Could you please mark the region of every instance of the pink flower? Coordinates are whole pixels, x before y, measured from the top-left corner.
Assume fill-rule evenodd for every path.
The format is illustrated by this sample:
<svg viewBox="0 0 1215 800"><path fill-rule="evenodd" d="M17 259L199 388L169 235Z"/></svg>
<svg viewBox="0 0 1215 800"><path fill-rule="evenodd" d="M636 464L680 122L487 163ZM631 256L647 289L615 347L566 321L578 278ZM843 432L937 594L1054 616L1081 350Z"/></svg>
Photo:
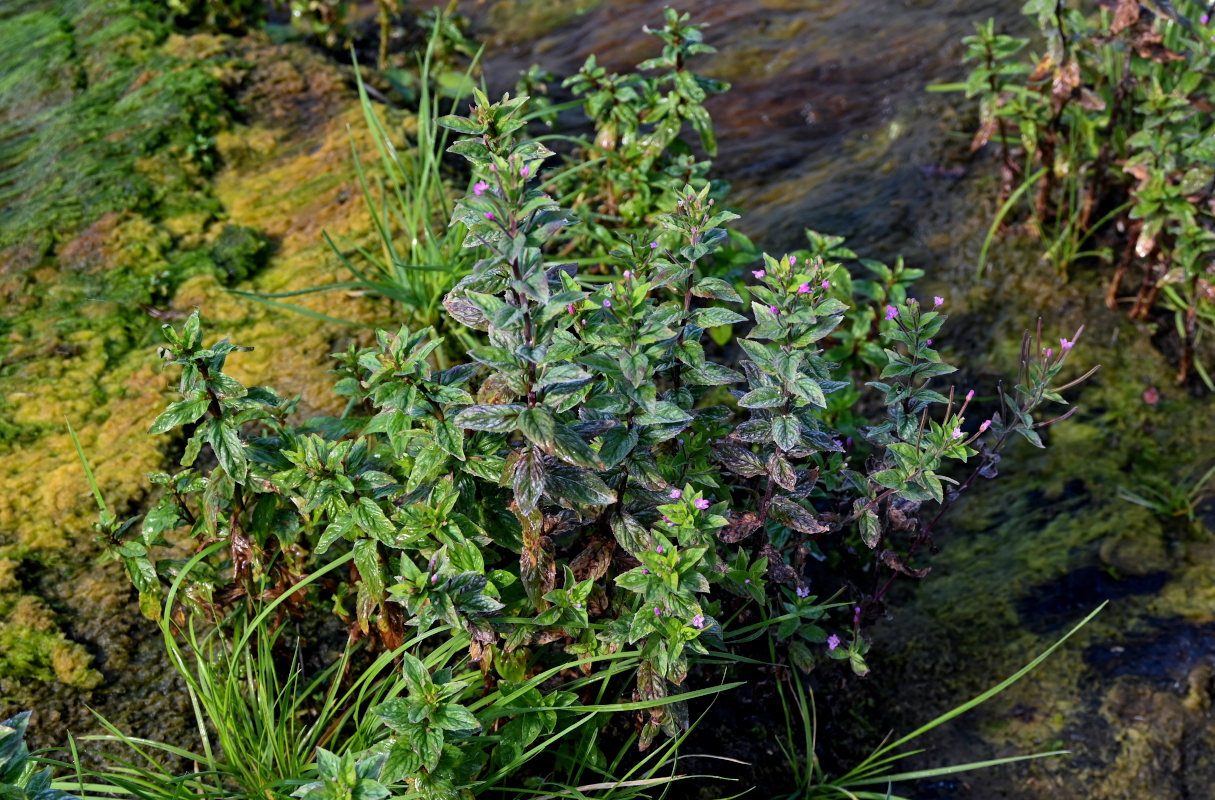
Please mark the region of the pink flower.
<svg viewBox="0 0 1215 800"><path fill-rule="evenodd" d="M669 496L672 499L679 499L682 495L682 491L678 489L671 489Z"/></svg>
<svg viewBox="0 0 1215 800"><path fill-rule="evenodd" d="M475 196L481 196L491 186L487 182L482 180L475 183L473 189Z"/></svg>
<svg viewBox="0 0 1215 800"><path fill-rule="evenodd" d="M801 598L805 598L809 596L809 587L798 587L796 590L797 597Z"/></svg>
<svg viewBox="0 0 1215 800"><path fill-rule="evenodd" d="M661 616L661 610L659 607L655 606L654 608L654 612L656 616Z"/></svg>
<svg viewBox="0 0 1215 800"><path fill-rule="evenodd" d="M760 270L753 270L752 273L755 278L758 279L765 277L766 271L762 269Z"/></svg>
<svg viewBox="0 0 1215 800"><path fill-rule="evenodd" d="M769 305L769 311L774 315L779 315L780 312L776 305Z"/></svg>
<svg viewBox="0 0 1215 800"><path fill-rule="evenodd" d="M797 292L799 295L809 293L811 290L809 283L808 282L802 284L798 287Z"/></svg>
<svg viewBox="0 0 1215 800"><path fill-rule="evenodd" d="M973 398L974 394L974 390L972 389L973 390L969 390L965 398L965 402L970 402Z"/></svg>
<svg viewBox="0 0 1215 800"><path fill-rule="evenodd" d="M643 571L643 575L647 575L649 574L648 569L644 568L643 567L642 573Z"/></svg>
<svg viewBox="0 0 1215 800"><path fill-rule="evenodd" d="M1074 346L1075 340L1070 341L1065 338L1061 338L1060 340L1062 348L1065 351L1069 350Z"/></svg>
<svg viewBox="0 0 1215 800"><path fill-rule="evenodd" d="M656 548L656 552L661 555L664 551L663 545L659 545Z"/></svg>
<svg viewBox="0 0 1215 800"><path fill-rule="evenodd" d="M710 508L711 503L708 499L700 498L694 502L695 507L702 510Z"/></svg>
<svg viewBox="0 0 1215 800"><path fill-rule="evenodd" d="M697 614L692 618L691 623L692 626L698 629L704 628L705 621L703 615Z"/></svg>
<svg viewBox="0 0 1215 800"><path fill-rule="evenodd" d="M651 249L655 249L659 246L657 241L653 241L649 245Z"/></svg>
<svg viewBox="0 0 1215 800"><path fill-rule="evenodd" d="M522 177L527 177L529 174L529 167L526 165L524 165L521 170L520 173Z"/></svg>
<svg viewBox="0 0 1215 800"><path fill-rule="evenodd" d="M632 273L630 270L626 270L625 272L624 270L623 276L625 279L629 279L632 277Z"/></svg>
<svg viewBox="0 0 1215 800"><path fill-rule="evenodd" d="M612 305L610 299L604 299L602 304L604 308L610 308Z"/></svg>
<svg viewBox="0 0 1215 800"><path fill-rule="evenodd" d="M985 431L989 428L991 424L991 419L985 421L980 425L979 434Z"/></svg>
<svg viewBox="0 0 1215 800"><path fill-rule="evenodd" d="M431 582L432 584L436 584L439 580L439 576L437 574L433 574L431 578Z"/></svg>
<svg viewBox="0 0 1215 800"><path fill-rule="evenodd" d="M1053 351L1052 348L1047 348L1045 355L1046 359L1050 359Z"/></svg>
<svg viewBox="0 0 1215 800"><path fill-rule="evenodd" d="M790 256L789 258L789 262L791 266L796 264L797 260L797 256Z"/></svg>
<svg viewBox="0 0 1215 800"><path fill-rule="evenodd" d="M576 609L581 609L582 607L582 603L580 602L574 604Z"/></svg>
<svg viewBox="0 0 1215 800"><path fill-rule="evenodd" d="M886 312L885 319L889 321L890 320L894 320L898 315L898 310L893 306L888 305L886 308Z"/></svg>
<svg viewBox="0 0 1215 800"><path fill-rule="evenodd" d="M827 639L828 649L832 652L840 646L841 642L840 638L837 635L833 634Z"/></svg>
<svg viewBox="0 0 1215 800"><path fill-rule="evenodd" d="M963 434L960 428L955 428L950 437L955 440L962 438Z"/></svg>
<svg viewBox="0 0 1215 800"><path fill-rule="evenodd" d="M829 280L823 280L822 283L822 288L824 289L828 289L830 285L830 284Z"/></svg>
<svg viewBox="0 0 1215 800"><path fill-rule="evenodd" d="M574 305L570 303L567 307L568 312L572 315L577 313Z"/></svg>
<svg viewBox="0 0 1215 800"><path fill-rule="evenodd" d="M933 302L935 307L941 307L944 303L944 298L938 296L934 296Z"/></svg>
<svg viewBox="0 0 1215 800"><path fill-rule="evenodd" d="M495 215L491 212L486 212L485 211L484 216L487 220L492 221L495 219Z"/></svg>

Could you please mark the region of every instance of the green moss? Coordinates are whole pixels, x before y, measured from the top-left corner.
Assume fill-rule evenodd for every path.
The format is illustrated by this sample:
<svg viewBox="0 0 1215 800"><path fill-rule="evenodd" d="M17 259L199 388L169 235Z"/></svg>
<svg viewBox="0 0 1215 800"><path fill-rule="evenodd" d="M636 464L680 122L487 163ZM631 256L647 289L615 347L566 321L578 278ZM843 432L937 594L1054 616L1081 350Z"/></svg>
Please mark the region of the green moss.
<svg viewBox="0 0 1215 800"><path fill-rule="evenodd" d="M210 252L211 259L222 271L226 279L231 282L238 282L246 279L259 271L265 266L270 253L270 245L266 238L255 229L240 225L226 224Z"/></svg>
<svg viewBox="0 0 1215 800"><path fill-rule="evenodd" d="M169 198L176 204L191 203L190 196L199 194L197 179L214 169L213 136L225 126L233 108L219 77L195 63L167 53L157 46L168 34L159 5L135 0L108 3L61 0L57 2L28 3L0 28L0 48L23 56L0 65L0 169L13 176L0 193L0 250L52 232L60 242L107 213L128 210L146 211ZM136 169L138 161L155 153L170 153L174 158L158 161L155 173Z"/></svg>
<svg viewBox="0 0 1215 800"><path fill-rule="evenodd" d="M100 673L90 668L92 657L83 646L67 640L63 633L59 632L54 614L42 599L26 595L19 598L0 623L0 671L13 678L33 678L46 681L53 680L82 689L92 689L102 681Z"/></svg>

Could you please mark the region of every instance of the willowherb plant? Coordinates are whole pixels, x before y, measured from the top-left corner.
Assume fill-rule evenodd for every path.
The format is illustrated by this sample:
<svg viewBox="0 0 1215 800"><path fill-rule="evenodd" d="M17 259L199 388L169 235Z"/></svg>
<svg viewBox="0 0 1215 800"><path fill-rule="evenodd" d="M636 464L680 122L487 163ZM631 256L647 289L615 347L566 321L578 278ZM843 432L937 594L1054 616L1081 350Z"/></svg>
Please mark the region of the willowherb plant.
<svg viewBox="0 0 1215 800"><path fill-rule="evenodd" d="M1146 319L1157 304L1171 313L1182 346L1177 380L1185 381L1192 368L1213 391L1215 386L1194 349L1215 322L1215 218L1212 213L1212 178L1215 174L1210 95L1211 38L1214 31L1206 5L1196 2L1150 4L1121 0L1090 11L1054 0L1032 0L1023 7L1045 37L1046 52L1024 56L1029 40L997 34L991 21L977 26L976 34L966 39L968 61L975 64L965 84L954 86L981 100L981 124L970 146L973 152L993 140L998 143L1002 167L999 213L992 232L1022 197L1028 201L1030 232L1042 238L1048 260L1065 276L1072 262L1096 256L1113 267L1105 300L1112 309L1125 302L1132 318ZM1120 297L1132 267L1142 275L1133 297Z"/></svg>
<svg viewBox="0 0 1215 800"><path fill-rule="evenodd" d="M566 202L582 219L575 237L589 237L598 247L575 241L572 246L589 251L578 255L606 255L616 247L620 235L639 235L653 226L659 214L672 204L685 186L708 186L709 159L698 159L681 135L686 126L693 130L705 155L715 157L717 146L710 115L704 105L707 97L727 91L730 84L694 73L687 63L697 55L717 52L703 40L703 25L689 23L690 15L665 8L663 27L644 30L664 42L661 54L637 65L634 71L624 74L608 73L593 55L562 85L572 90L594 128L594 137L570 139L575 148L569 167L550 178L551 191ZM712 193L721 200L727 187L716 182Z"/></svg>
<svg viewBox="0 0 1215 800"><path fill-rule="evenodd" d="M135 537L107 515L103 541L137 578L146 614L161 613L157 581L175 575L184 607L220 625L231 605L269 600L284 613L328 605L356 639L366 638L400 657L403 684L373 710L383 722L378 761L329 763L351 786L407 784L424 797L472 796L499 784L540 751L568 746L572 762L606 764L597 737L612 710L635 713L643 751L662 733L676 741L689 726L688 701L738 684L693 689L695 663L709 654L730 653L766 630L803 670L824 658L846 660L858 675L868 671L856 595L839 602L818 599L847 577L809 572L806 559L817 550L860 551L870 573L923 575L908 562L932 526L919 524L922 504L950 505L946 462L980 459L980 471L1014 432L1039 445L1035 412L1046 401L1062 402L1057 386L1072 339L1058 351L1025 349L1022 375L1000 414L976 426L966 421L972 395L959 402L940 380L954 371L931 345L944 323L943 300L897 302L897 276L887 276L882 372L870 390L887 410L850 446L828 410L830 397L843 393L857 416L862 389L823 352L851 311L838 294L846 271L822 258L763 256L745 293L703 272L736 215L718 209L706 186L681 190L649 236L617 239L611 280L587 283L574 266L550 259L544 247L580 221L542 189L541 170L552 151L525 136L526 96L491 102L479 92L469 114L439 121L464 136L449 149L469 160L473 191L457 203L451 223L468 229L464 244L485 254L444 300L450 316L484 336L467 362L439 370L432 357L440 343L431 330L378 332L375 345L339 355L339 393L352 399L347 416L291 422L292 405L265 388L247 388L223 373L225 358L240 347L224 342L203 348L197 312L179 333L167 327L167 359L182 367L182 397L154 422L153 432L186 429L184 472L154 478L166 491ZM150 551L183 526L205 547L187 576L178 562L151 562ZM705 331L734 325L738 364L721 363ZM735 624L749 606L759 610L758 625ZM216 457L210 469L198 460L205 443ZM849 608L834 634L833 610Z"/></svg>

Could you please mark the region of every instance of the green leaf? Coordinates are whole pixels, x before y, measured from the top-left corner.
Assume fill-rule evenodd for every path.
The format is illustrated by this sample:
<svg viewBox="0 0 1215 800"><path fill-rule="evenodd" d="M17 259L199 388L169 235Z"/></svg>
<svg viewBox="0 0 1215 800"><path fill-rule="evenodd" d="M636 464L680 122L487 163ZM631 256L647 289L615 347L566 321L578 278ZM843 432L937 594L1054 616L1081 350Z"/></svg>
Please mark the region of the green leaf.
<svg viewBox="0 0 1215 800"><path fill-rule="evenodd" d="M380 561L377 542L370 539L361 539L354 544L354 560L363 584L369 596L377 605L382 600L385 590L385 584L382 565ZM360 625L364 632L367 633L366 619L359 619Z"/></svg>
<svg viewBox="0 0 1215 800"><path fill-rule="evenodd" d="M429 672L421 660L405 652L402 656L402 675L411 694L422 695L431 682Z"/></svg>
<svg viewBox="0 0 1215 800"><path fill-rule="evenodd" d="M576 465L590 469L603 469L604 465L599 456L582 438L575 430L567 426L557 426L553 433L552 447L555 454L563 460Z"/></svg>
<svg viewBox="0 0 1215 800"><path fill-rule="evenodd" d="M636 420L639 425L672 424L692 422L692 417L680 407L669 401L659 401L652 412L641 415Z"/></svg>
<svg viewBox="0 0 1215 800"><path fill-rule="evenodd" d="M801 429L801 422L792 415L785 415L775 418L772 422L772 435L775 442L781 450L787 451L795 448L800 441Z"/></svg>
<svg viewBox="0 0 1215 800"><path fill-rule="evenodd" d="M603 434L599 455L605 468L609 469L617 465L631 452L638 442L638 433L636 428L627 428L622 424L618 423L615 427Z"/></svg>
<svg viewBox="0 0 1215 800"><path fill-rule="evenodd" d="M430 715L431 722L446 730L459 731L480 729L481 725L474 715L466 708L457 704L443 704Z"/></svg>
<svg viewBox="0 0 1215 800"><path fill-rule="evenodd" d="M616 499L615 495L599 477L590 471L565 465L555 465L545 472L545 489L550 496L562 506L577 509L589 506L602 507L614 503Z"/></svg>
<svg viewBox="0 0 1215 800"><path fill-rule="evenodd" d="M516 420L521 411L525 409L523 405L509 404L500 405L475 405L465 409L456 415L453 421L457 427L467 429L497 432L510 432L516 428Z"/></svg>
<svg viewBox="0 0 1215 800"><path fill-rule="evenodd" d="M207 430L206 437L224 470L235 482L243 484L247 474L247 460L243 445L238 432L228 420L211 418L206 423Z"/></svg>
<svg viewBox="0 0 1215 800"><path fill-rule="evenodd" d="M436 728L425 728L418 726L410 730L408 736L409 742L422 759L423 765L427 771L433 772L438 765L442 753L444 738L442 729Z"/></svg>
<svg viewBox="0 0 1215 800"><path fill-rule="evenodd" d="M411 743L405 739L400 739L393 744L383 768L380 779L389 784L401 783L407 778L415 776L422 768L422 758L414 749Z"/></svg>
<svg viewBox="0 0 1215 800"><path fill-rule="evenodd" d="M747 321L747 318L726 308L714 307L695 310L691 315L690 322L700 328L707 328Z"/></svg>
<svg viewBox="0 0 1215 800"><path fill-rule="evenodd" d="M752 390L739 399L739 405L745 408L754 409L771 408L781 406L784 401L781 391L778 387L770 386L765 386Z"/></svg>
<svg viewBox="0 0 1215 800"><path fill-rule="evenodd" d="M552 450L556 431L556 423L550 411L542 406L530 407L520 412L516 421L517 428L527 438L535 444L547 450Z"/></svg>
<svg viewBox="0 0 1215 800"><path fill-rule="evenodd" d="M868 477L884 488L899 490L903 487L906 481L906 472L896 469L887 469L876 472Z"/></svg>
<svg viewBox="0 0 1215 800"><path fill-rule="evenodd" d="M391 544L394 539L395 528L383 511L371 498L362 495L352 509L353 522L360 528L385 543Z"/></svg>
<svg viewBox="0 0 1215 800"><path fill-rule="evenodd" d="M463 435L450 420L436 421L434 428L435 442L446 452L460 461L465 461L463 445Z"/></svg>
<svg viewBox="0 0 1215 800"><path fill-rule="evenodd" d="M437 118L434 122L444 128L466 135L479 135L485 132L484 126L468 118L455 115L448 115Z"/></svg>
<svg viewBox="0 0 1215 800"><path fill-rule="evenodd" d="M354 522L350 514L345 514L332 521L324 530L315 548L315 554L320 555L325 553L334 542L350 533L354 528Z"/></svg>
<svg viewBox="0 0 1215 800"><path fill-rule="evenodd" d="M736 302L741 302L742 299L736 290L727 282L721 279L708 277L700 280L694 285L692 292L694 296L705 298Z"/></svg>
<svg viewBox="0 0 1215 800"><path fill-rule="evenodd" d="M155 420L149 430L150 434L164 433L174 428L189 424L195 421L205 414L209 404L209 399L205 396L191 400L186 399L173 403L161 414Z"/></svg>

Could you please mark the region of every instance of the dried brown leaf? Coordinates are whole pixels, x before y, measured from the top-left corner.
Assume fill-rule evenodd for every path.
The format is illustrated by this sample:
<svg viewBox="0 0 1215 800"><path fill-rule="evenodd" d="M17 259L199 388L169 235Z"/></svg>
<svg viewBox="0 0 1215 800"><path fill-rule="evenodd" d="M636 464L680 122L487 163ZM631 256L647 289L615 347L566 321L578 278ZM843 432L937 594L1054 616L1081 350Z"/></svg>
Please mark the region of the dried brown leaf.
<svg viewBox="0 0 1215 800"><path fill-rule="evenodd" d="M1110 33L1115 35L1136 24L1140 17L1139 0L1119 0L1110 28Z"/></svg>
<svg viewBox="0 0 1215 800"><path fill-rule="evenodd" d="M754 512L732 512L729 516L729 524L718 533L719 538L726 543L736 543L750 536L759 528L761 523L759 518Z"/></svg>

